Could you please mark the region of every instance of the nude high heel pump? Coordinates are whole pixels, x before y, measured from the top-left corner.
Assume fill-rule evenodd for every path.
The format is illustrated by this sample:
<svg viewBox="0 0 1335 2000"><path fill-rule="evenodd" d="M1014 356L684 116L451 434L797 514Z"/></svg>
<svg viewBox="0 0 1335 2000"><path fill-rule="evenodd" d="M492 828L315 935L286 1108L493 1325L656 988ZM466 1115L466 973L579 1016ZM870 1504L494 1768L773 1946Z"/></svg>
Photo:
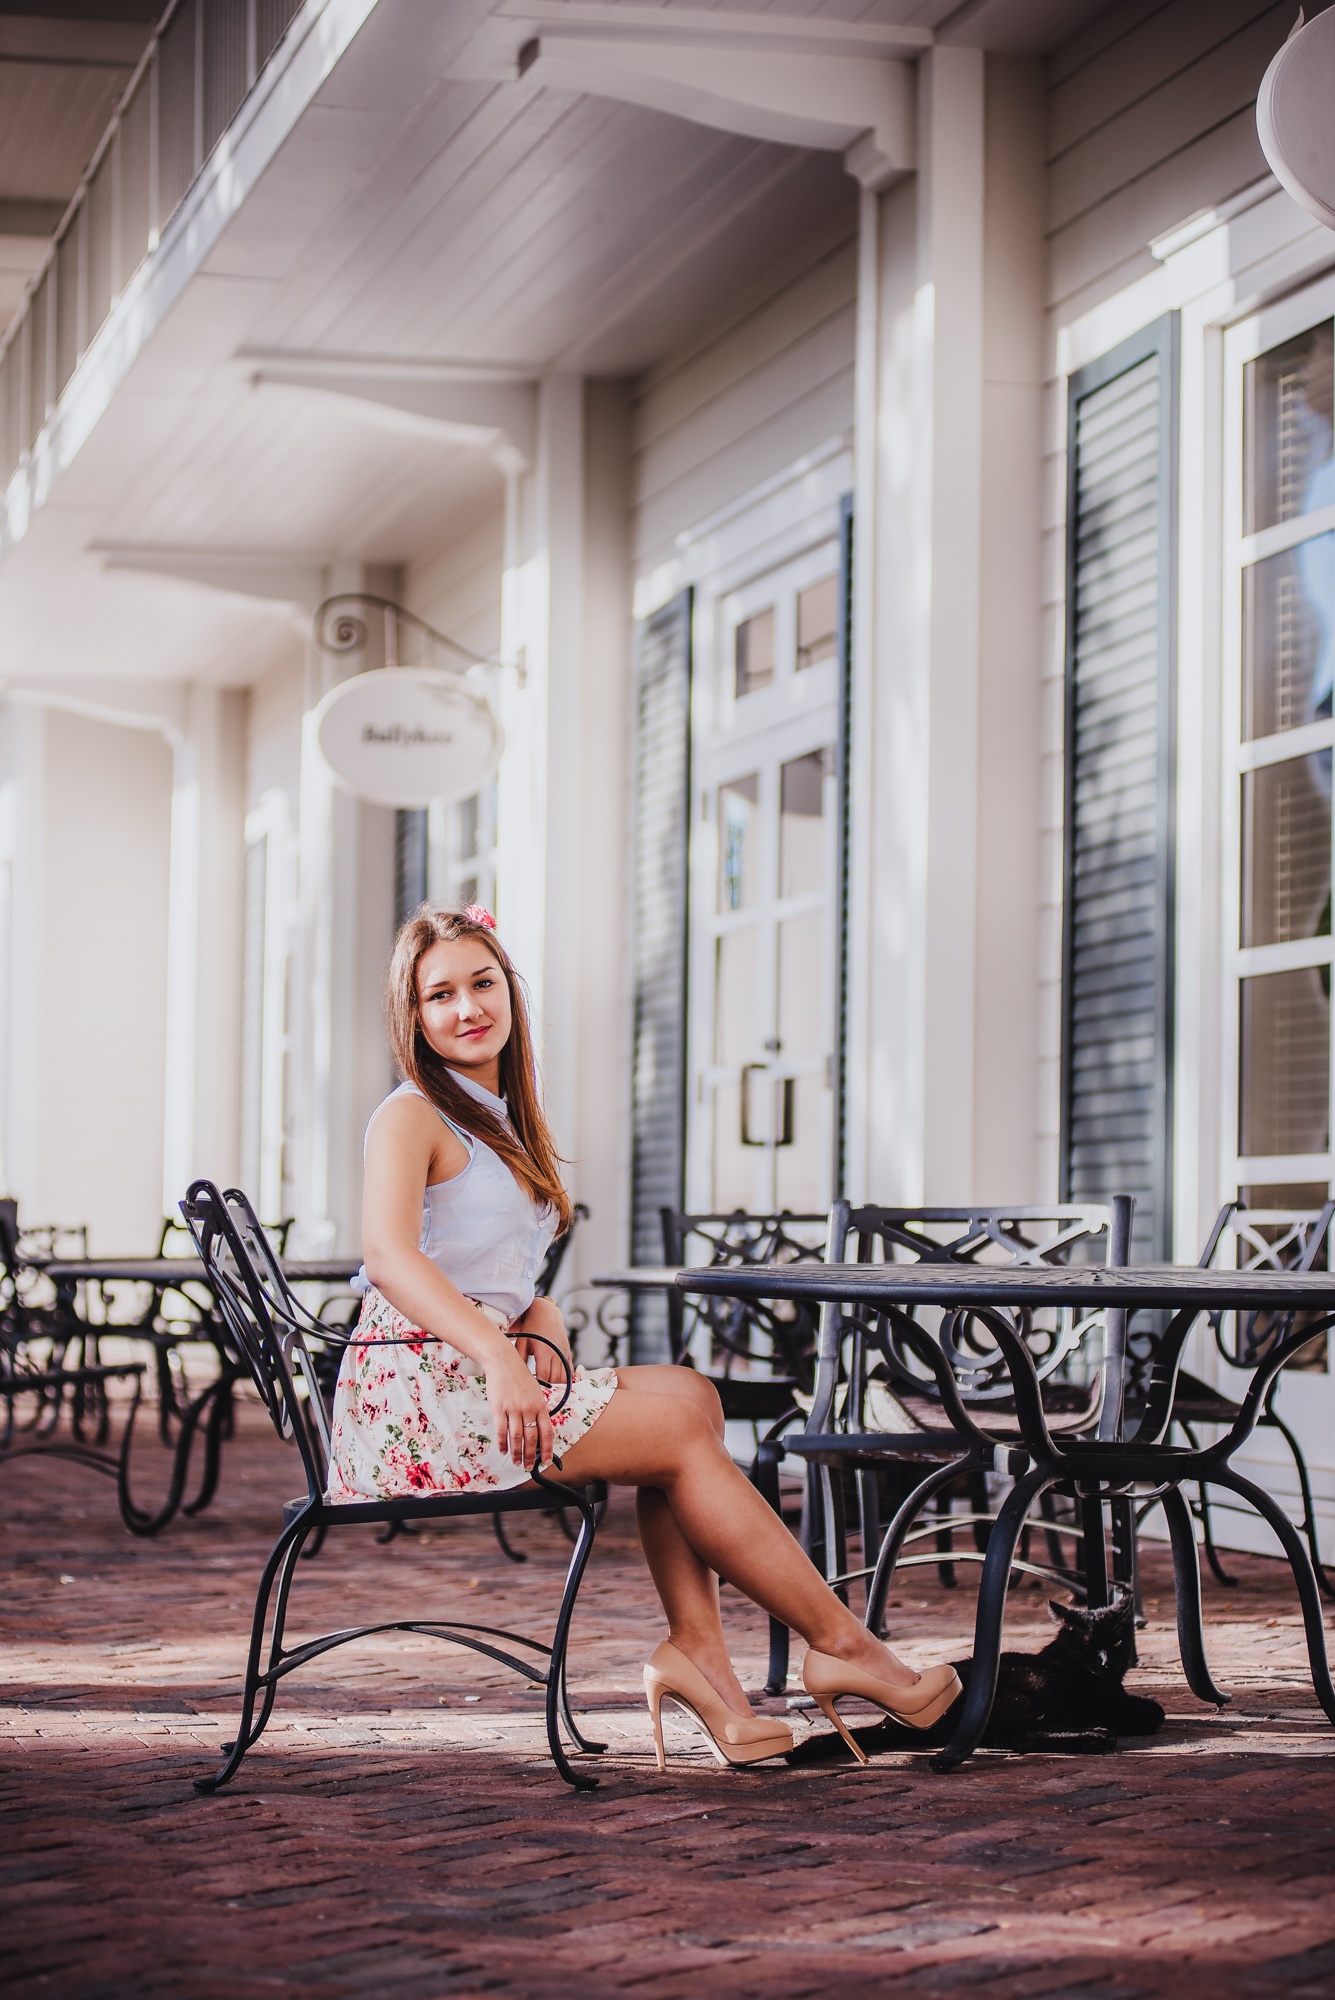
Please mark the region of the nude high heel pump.
<svg viewBox="0 0 1335 2000"><path fill-rule="evenodd" d="M692 1662L669 1642L662 1642L644 1668L646 1696L653 1725L658 1771L666 1771L660 1706L665 1698L674 1701L698 1722L719 1762L742 1766L787 1753L794 1746L790 1728L770 1717L742 1716L731 1710Z"/></svg>
<svg viewBox="0 0 1335 2000"><path fill-rule="evenodd" d="M866 1754L838 1715L835 1704L840 1698L857 1697L875 1705L891 1718L924 1731L944 1714L961 1692L962 1685L953 1667L946 1665L925 1670L910 1688L898 1688L832 1656L808 1649L803 1666L803 1681L806 1689L861 1763L869 1762Z"/></svg>

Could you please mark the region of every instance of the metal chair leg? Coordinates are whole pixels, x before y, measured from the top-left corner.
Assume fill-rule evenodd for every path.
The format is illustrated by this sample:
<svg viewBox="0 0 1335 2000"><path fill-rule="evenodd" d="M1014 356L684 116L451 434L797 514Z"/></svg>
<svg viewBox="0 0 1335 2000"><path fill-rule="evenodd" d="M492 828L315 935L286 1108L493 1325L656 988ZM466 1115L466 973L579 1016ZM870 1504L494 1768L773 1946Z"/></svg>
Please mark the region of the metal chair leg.
<svg viewBox="0 0 1335 2000"><path fill-rule="evenodd" d="M492 1514L492 1522L497 1542L505 1555L512 1563L521 1564L528 1560L527 1554L512 1547L506 1536L504 1525L503 1516L499 1511Z"/></svg>
<svg viewBox="0 0 1335 2000"><path fill-rule="evenodd" d="M574 1724L565 1692L565 1658L576 1599L593 1545L594 1527L592 1506L580 1494L575 1500L581 1515L581 1529L570 1559L566 1583L553 1637L546 1687L546 1722L550 1752L559 1774L578 1791L597 1788L598 1780L575 1771L570 1764L560 1737L560 1711L564 1706L568 1723L578 1747L592 1749L597 1748L584 1739ZM550 1483L539 1478L540 1485Z"/></svg>
<svg viewBox="0 0 1335 2000"><path fill-rule="evenodd" d="M1109 1600L1102 1499L1081 1494L1077 1501L1081 1531L1079 1566L1084 1580L1085 1602L1091 1608L1105 1608Z"/></svg>
<svg viewBox="0 0 1335 2000"><path fill-rule="evenodd" d="M193 1781L194 1789L202 1793L212 1793L232 1778L267 1720L272 1708L275 1683L269 1682L262 1718L257 1728L252 1728L256 1698L261 1680L259 1664L270 1597L275 1582L291 1551L299 1549L309 1530L306 1525L307 1515L303 1512L284 1528L268 1558L258 1586L242 1699L242 1711L235 1739L227 1748L226 1762L215 1775Z"/></svg>
<svg viewBox="0 0 1335 2000"><path fill-rule="evenodd" d="M759 1445L751 1475L753 1484L775 1514L781 1516L781 1497L779 1481L779 1462L782 1455L782 1446L766 1441ZM786 1624L771 1615L769 1619L769 1657L765 1692L773 1697L786 1692L790 1653L790 1632Z"/></svg>
<svg viewBox="0 0 1335 2000"><path fill-rule="evenodd" d="M930 1760L935 1772L947 1773L962 1765L981 1743L989 1721L997 1686L1006 1600L1013 1558L1022 1527L1033 1502L1056 1476L1050 1467L1037 1467L1018 1479L991 1528L979 1591L972 1662L963 1712L949 1744Z"/></svg>
<svg viewBox="0 0 1335 2000"><path fill-rule="evenodd" d="M1232 1698L1217 1688L1211 1677L1205 1655L1201 1608L1199 1567L1190 1509L1179 1488L1171 1487L1162 1496L1162 1505L1169 1528L1174 1564L1177 1625L1183 1669L1189 1685L1198 1698L1219 1707L1227 1706Z"/></svg>
<svg viewBox="0 0 1335 2000"><path fill-rule="evenodd" d="M1311 1676L1315 1692L1327 1717L1335 1724L1335 1691L1329 1669L1320 1594L1305 1540L1273 1496L1229 1468L1212 1473L1211 1478L1250 1503L1274 1530L1289 1561L1302 1608Z"/></svg>
<svg viewBox="0 0 1335 2000"><path fill-rule="evenodd" d="M937 1565L938 1581L943 1589L955 1589L957 1585L956 1567L949 1558L953 1550L953 1536L948 1528L942 1530L935 1538L937 1552L944 1558ZM948 1518L953 1510L953 1504L947 1488L943 1488L935 1494L934 1511L939 1518Z"/></svg>
<svg viewBox="0 0 1335 2000"><path fill-rule="evenodd" d="M874 1573L866 1594L865 1624L877 1637L883 1637L883 1625L886 1600L897 1562L910 1528L929 1502L968 1469L969 1460L965 1459L942 1466L926 1477L904 1500L891 1522L882 1541Z"/></svg>
<svg viewBox="0 0 1335 2000"><path fill-rule="evenodd" d="M1320 1592L1328 1598L1335 1598L1335 1589L1327 1575L1321 1559L1315 1519L1314 1505L1306 1462L1298 1440L1273 1408L1273 1392L1262 1421L1278 1430L1289 1447L1299 1481L1303 1510L1302 1530L1307 1540L1314 1573Z"/></svg>

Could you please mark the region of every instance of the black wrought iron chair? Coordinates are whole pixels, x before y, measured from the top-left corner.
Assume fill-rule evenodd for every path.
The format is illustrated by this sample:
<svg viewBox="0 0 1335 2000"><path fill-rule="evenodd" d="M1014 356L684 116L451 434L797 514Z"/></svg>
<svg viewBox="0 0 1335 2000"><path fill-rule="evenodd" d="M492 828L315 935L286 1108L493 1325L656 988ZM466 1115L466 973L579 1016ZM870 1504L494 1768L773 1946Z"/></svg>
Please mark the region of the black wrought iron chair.
<svg viewBox="0 0 1335 2000"><path fill-rule="evenodd" d="M933 1327L915 1311L848 1312L822 1307L820 1360L813 1406L804 1432L787 1434L785 1449L817 1466L818 1511L811 1539L813 1557L842 1594L854 1580L866 1583L866 1624L879 1633L896 1568L937 1565L950 1585L955 1561L984 1562L994 1521L986 1486L987 1473L1009 1470L1009 1454L1024 1444L1004 1356L987 1321L962 1309L940 1312ZM846 1262L850 1236L858 1263L938 1261L1052 1265L1077 1257L1120 1265L1128 1258L1133 1203L1116 1196L1109 1205L983 1206L948 1209L835 1205L830 1220L830 1262ZM1037 1366L1046 1421L1054 1435L1116 1434L1125 1336L1125 1315L1067 1311L1027 1319L1024 1337ZM1073 1521L1059 1522L1047 1491L1040 1526L1047 1539L1048 1564L1029 1563L1027 1538L1013 1568L1105 1603L1109 1592L1102 1504L1072 1494ZM1134 1588L1134 1522L1129 1501L1112 1504L1113 1581ZM883 1536L877 1473L887 1466L916 1468L934 1466L924 1477L914 1477ZM844 1472L854 1474L863 1564L848 1569ZM971 1511L953 1513L950 1490L964 1485ZM929 1538L937 1544L933 1553L903 1554L907 1544ZM938 1509L930 1528L913 1525L933 1501ZM959 1550L952 1537L970 1529L974 1548ZM1076 1542L1070 1562L1063 1560L1060 1537ZM1090 1352L1095 1335L1104 1337L1097 1365Z"/></svg>
<svg viewBox="0 0 1335 2000"><path fill-rule="evenodd" d="M812 1392L817 1344L817 1315L804 1305L687 1296L674 1288L667 1292L667 1325L671 1360L678 1365L699 1365L693 1351L702 1334L706 1351L704 1373L715 1383L727 1419L769 1424L787 1417L795 1408L795 1395ZM660 1210L665 1265L748 1267L822 1261L829 1222L827 1214L771 1213L693 1214L665 1207Z"/></svg>
<svg viewBox="0 0 1335 2000"><path fill-rule="evenodd" d="M145 1365L141 1362L102 1362L96 1347L96 1334L74 1316L71 1298L48 1286L40 1273L26 1263L14 1199L0 1199L0 1443L0 1464L36 1456L60 1458L116 1480L121 1515L129 1526L144 1516L130 1496L129 1457L142 1396ZM108 1384L117 1380L134 1385L118 1447L107 1449L111 1419ZM16 1423L16 1402L25 1415Z"/></svg>
<svg viewBox="0 0 1335 2000"><path fill-rule="evenodd" d="M1268 1268L1303 1271L1327 1267L1328 1237L1335 1211L1335 1199L1319 1210L1247 1209L1241 1202L1226 1202L1219 1212L1199 1261L1200 1268L1211 1268L1227 1231L1234 1237L1234 1268L1251 1270ZM1233 1315L1211 1314L1209 1324L1219 1354L1231 1370L1251 1371L1285 1330L1281 1322L1290 1317L1267 1311ZM1322 1564L1309 1471L1298 1439L1275 1407L1284 1370L1274 1376L1256 1420L1256 1429L1269 1428L1280 1434L1294 1463L1302 1510L1301 1529L1306 1539L1318 1587L1327 1598L1335 1598L1335 1589ZM1231 1429L1242 1415L1243 1405L1186 1370L1179 1370L1172 1416L1193 1449L1199 1448L1195 1427L1203 1423ZM1236 1502L1211 1499L1208 1484L1201 1483L1192 1510L1202 1527L1203 1545L1213 1575L1227 1588L1237 1588L1237 1580L1223 1567L1213 1533L1212 1508L1236 1509ZM1133 1327L1130 1347L1140 1348L1142 1361L1153 1360L1154 1336L1138 1339ZM1134 1390L1127 1415L1140 1414L1147 1384Z"/></svg>
<svg viewBox="0 0 1335 2000"><path fill-rule="evenodd" d="M244 1194L195 1181L181 1206L232 1339L281 1438L296 1444L306 1476L307 1493L283 1507L283 1527L261 1575L251 1633L238 1732L218 1773L194 1782L208 1793L230 1780L269 1722L280 1680L333 1648L381 1631L409 1631L443 1639L481 1653L545 1688L548 1746L559 1774L576 1789L591 1789L597 1780L572 1768L561 1740L562 1723L578 1751L597 1754L607 1747L583 1736L572 1713L566 1683L566 1652L573 1612L595 1533L594 1509L580 1489L557 1485L535 1471L535 1485L503 1492L435 1494L353 1503L332 1503L326 1496L330 1450L329 1422L310 1341L329 1342L332 1330L303 1308L284 1279L280 1265ZM328 1634L292 1648L284 1644L289 1598L302 1546L311 1535L344 1526L544 1510L555 1496L582 1516L551 1645L496 1628L413 1617ZM509 1650L517 1645L535 1657L531 1662Z"/></svg>

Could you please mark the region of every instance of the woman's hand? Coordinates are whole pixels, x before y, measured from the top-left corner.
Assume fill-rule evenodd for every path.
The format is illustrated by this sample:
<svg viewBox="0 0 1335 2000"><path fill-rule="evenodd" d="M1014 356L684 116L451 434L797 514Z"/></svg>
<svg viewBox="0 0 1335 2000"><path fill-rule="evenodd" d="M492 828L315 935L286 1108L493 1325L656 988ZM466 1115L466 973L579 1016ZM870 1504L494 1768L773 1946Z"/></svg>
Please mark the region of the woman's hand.
<svg viewBox="0 0 1335 2000"><path fill-rule="evenodd" d="M538 1379L565 1388L568 1377L560 1356L573 1368L570 1346L560 1310L550 1298L540 1297L534 1300L524 1315L515 1324L514 1345L522 1360L532 1356ZM527 1334L541 1336L534 1340L526 1339Z"/></svg>
<svg viewBox="0 0 1335 2000"><path fill-rule="evenodd" d="M486 1397L492 1413L497 1448L530 1473L536 1463L549 1464L555 1455L555 1438L542 1387L516 1350L517 1344L506 1340L503 1350L495 1351L485 1364Z"/></svg>

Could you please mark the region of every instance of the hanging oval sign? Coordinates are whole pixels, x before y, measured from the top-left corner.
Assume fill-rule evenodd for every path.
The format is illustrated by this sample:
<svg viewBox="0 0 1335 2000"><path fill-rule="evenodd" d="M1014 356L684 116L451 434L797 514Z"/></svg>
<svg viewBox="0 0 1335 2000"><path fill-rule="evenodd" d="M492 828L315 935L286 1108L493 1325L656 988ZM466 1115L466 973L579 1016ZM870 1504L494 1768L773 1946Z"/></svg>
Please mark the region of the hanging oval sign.
<svg viewBox="0 0 1335 2000"><path fill-rule="evenodd" d="M361 673L335 686L314 711L316 738L322 756L340 786L366 802L406 809L421 809L434 801L456 799L472 793L495 774L505 744L501 725L485 695L459 676L439 669L391 667Z"/></svg>
<svg viewBox="0 0 1335 2000"><path fill-rule="evenodd" d="M1269 65L1258 94L1256 115L1259 139L1269 164L1286 191L1310 214L1331 229L1335 227L1335 11L1329 9L1304 25L1301 10L1291 35Z"/></svg>

